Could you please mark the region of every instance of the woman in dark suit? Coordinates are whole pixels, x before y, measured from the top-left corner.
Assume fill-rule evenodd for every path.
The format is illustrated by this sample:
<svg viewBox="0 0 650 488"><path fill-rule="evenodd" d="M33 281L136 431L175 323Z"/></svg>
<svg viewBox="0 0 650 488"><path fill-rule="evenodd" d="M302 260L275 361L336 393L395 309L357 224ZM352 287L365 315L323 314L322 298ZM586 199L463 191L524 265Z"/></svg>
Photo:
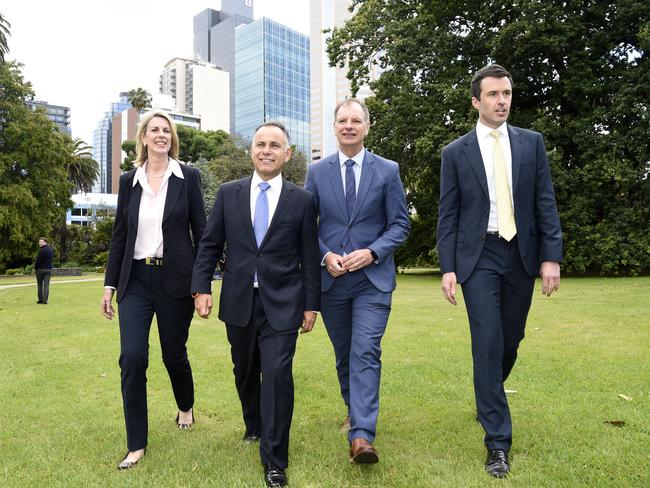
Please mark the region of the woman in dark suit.
<svg viewBox="0 0 650 488"><path fill-rule="evenodd" d="M135 465L145 454L148 427L147 416L146 377L149 332L154 313L157 320L163 360L169 375L178 408L176 422L179 429L190 429L194 421L193 411L194 395L192 373L186 349L189 328L194 308L190 287L192 270L196 249L206 223L199 171L177 161L179 150L178 136L172 119L165 112L150 112L142 118L136 137L136 168L120 176L117 209L105 277L105 288L101 306L102 314L110 320L114 314L112 298L116 290L119 312L121 385L126 424L128 452L117 469L127 469Z"/></svg>

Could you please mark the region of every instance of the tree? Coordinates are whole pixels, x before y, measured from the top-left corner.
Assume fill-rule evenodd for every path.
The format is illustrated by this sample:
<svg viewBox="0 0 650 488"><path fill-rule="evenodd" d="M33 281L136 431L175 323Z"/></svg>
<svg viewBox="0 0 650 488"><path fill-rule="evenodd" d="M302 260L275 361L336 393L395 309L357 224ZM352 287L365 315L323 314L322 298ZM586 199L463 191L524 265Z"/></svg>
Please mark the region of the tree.
<svg viewBox="0 0 650 488"><path fill-rule="evenodd" d="M70 199L71 184L68 180L65 138L55 124L39 111L33 112L27 108L26 101L34 97L31 86L23 80L19 65L12 62L0 63L0 269L19 265L31 260L39 236L53 237L60 221L71 204Z"/></svg>
<svg viewBox="0 0 650 488"><path fill-rule="evenodd" d="M68 179L77 191L90 192L97 179L99 172L99 165L92 157L92 148L79 138L72 139L67 136L65 142L68 161L67 160Z"/></svg>
<svg viewBox="0 0 650 488"><path fill-rule="evenodd" d="M138 88L128 91L128 100L131 104L138 112L142 110L151 106L152 97L148 91L142 88Z"/></svg>
<svg viewBox="0 0 650 488"><path fill-rule="evenodd" d="M4 63L4 55L9 52L8 43L8 39L7 39L10 34L9 27L10 29L11 25L0 12L0 63Z"/></svg>
<svg viewBox="0 0 650 488"><path fill-rule="evenodd" d="M373 65L383 71L379 80L371 84L375 96L367 100L374 123L367 141L368 147L400 163L409 203L416 212L409 241L401 257L409 262L436 259L434 250L441 148L476 125L476 114L470 106L469 84L474 71L493 61L503 65L514 74L514 97L510 122L539 131L545 136L565 237L565 270L578 272L635 273L650 269L650 179L650 115L650 10L645 2L636 0L602 1L521 0L516 1L353 0L356 13L342 28L335 29L328 47L331 64L348 64L354 90L366 80Z"/></svg>
<svg viewBox="0 0 650 488"><path fill-rule="evenodd" d="M125 140L122 144L121 148L126 154L124 159L120 167L121 171L125 172L129 171L134 168L134 163L136 156L136 140Z"/></svg>

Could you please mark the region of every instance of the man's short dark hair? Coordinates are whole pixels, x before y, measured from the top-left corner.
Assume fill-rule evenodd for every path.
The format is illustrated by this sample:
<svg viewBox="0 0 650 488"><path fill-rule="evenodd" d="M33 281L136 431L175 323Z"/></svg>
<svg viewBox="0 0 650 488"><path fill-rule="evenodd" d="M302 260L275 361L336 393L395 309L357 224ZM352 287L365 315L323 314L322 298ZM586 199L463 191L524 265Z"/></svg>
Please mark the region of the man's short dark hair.
<svg viewBox="0 0 650 488"><path fill-rule="evenodd" d="M355 98L348 98L338 103L335 108L334 113L334 119L336 124L336 120L338 112L341 107L353 104L358 104L361 108L364 114L364 121L368 123L370 122L370 117L369 110L366 105L361 99Z"/></svg>
<svg viewBox="0 0 650 488"><path fill-rule="evenodd" d="M275 121L269 121L260 125L255 129L255 133L260 129L263 127L275 127L281 129L284 134L286 138L287 144L287 148L291 147L291 143L289 134L287 130L283 124L279 122Z"/></svg>
<svg viewBox="0 0 650 488"><path fill-rule="evenodd" d="M513 82L511 74L503 67L497 64L491 64L486 66L485 66L477 71L471 81L471 95L478 100L480 100L481 80L487 77L493 77L498 78L507 77L513 87Z"/></svg>
<svg viewBox="0 0 650 488"><path fill-rule="evenodd" d="M48 243L48 239L45 237L39 237L39 240L43 240L47 245Z"/></svg>

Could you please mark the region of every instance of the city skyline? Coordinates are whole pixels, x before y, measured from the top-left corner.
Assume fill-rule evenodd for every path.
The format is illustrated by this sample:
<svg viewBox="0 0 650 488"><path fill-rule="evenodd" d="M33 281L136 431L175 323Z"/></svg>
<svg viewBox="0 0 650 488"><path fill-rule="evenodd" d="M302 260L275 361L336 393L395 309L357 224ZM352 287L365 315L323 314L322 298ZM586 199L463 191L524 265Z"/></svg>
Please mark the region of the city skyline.
<svg viewBox="0 0 650 488"><path fill-rule="evenodd" d="M81 137L88 144L93 144L93 132L106 111L119 96L120 92L142 87L154 94L158 92L159 76L167 62L176 57L192 58L192 18L206 8L220 9L221 1L190 0L180 3L167 0L132 2L117 0L108 4L93 4L91 10L86 2L71 0L56 3L43 1L29 2L14 2L0 6L0 11L11 24L7 60L15 60L23 64L22 72L25 80L32 83L36 99L71 108L72 137ZM309 3L302 0L254 0L254 19L266 17L305 34L309 34Z"/></svg>

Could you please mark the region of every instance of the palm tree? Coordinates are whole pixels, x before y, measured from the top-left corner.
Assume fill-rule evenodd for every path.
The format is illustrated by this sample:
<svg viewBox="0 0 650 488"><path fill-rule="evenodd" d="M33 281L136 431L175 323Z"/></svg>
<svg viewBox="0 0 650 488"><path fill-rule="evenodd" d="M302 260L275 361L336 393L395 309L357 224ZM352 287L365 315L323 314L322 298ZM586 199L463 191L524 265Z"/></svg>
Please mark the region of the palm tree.
<svg viewBox="0 0 650 488"><path fill-rule="evenodd" d="M99 168L98 164L92 157L92 148L79 138L72 139L66 137L66 149L68 158L68 179L74 186L77 191L90 192L99 174Z"/></svg>
<svg viewBox="0 0 650 488"><path fill-rule="evenodd" d="M150 107L152 98L148 91L142 88L137 88L129 91L128 94L128 100L134 108L135 108L139 111L146 108Z"/></svg>
<svg viewBox="0 0 650 488"><path fill-rule="evenodd" d="M8 37L10 33L9 28L11 25L3 16L0 12L0 62L4 63L4 55L9 52L8 43L7 37Z"/></svg>

